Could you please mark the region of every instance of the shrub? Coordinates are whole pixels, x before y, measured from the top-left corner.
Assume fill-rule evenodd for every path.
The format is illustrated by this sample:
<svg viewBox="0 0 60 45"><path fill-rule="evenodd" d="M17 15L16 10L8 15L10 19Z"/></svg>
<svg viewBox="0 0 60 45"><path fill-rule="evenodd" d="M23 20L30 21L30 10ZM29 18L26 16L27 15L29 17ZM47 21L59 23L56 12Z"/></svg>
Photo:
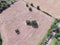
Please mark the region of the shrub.
<svg viewBox="0 0 60 45"><path fill-rule="evenodd" d="M32 9L33 8L29 7L29 11L32 11Z"/></svg>
<svg viewBox="0 0 60 45"><path fill-rule="evenodd" d="M49 30L47 34L47 38L48 37L51 35L52 31L53 30Z"/></svg>
<svg viewBox="0 0 60 45"><path fill-rule="evenodd" d="M31 20L33 21L26 20L26 24L29 25L33 26L34 28L38 28L38 24L37 24L36 20Z"/></svg>
<svg viewBox="0 0 60 45"><path fill-rule="evenodd" d="M35 21L34 19L31 23L31 25L34 25L32 26L37 25L36 19Z"/></svg>
<svg viewBox="0 0 60 45"><path fill-rule="evenodd" d="M41 10L39 6L37 6L37 10Z"/></svg>
<svg viewBox="0 0 60 45"><path fill-rule="evenodd" d="M34 7L33 3L29 4L33 7Z"/></svg>
<svg viewBox="0 0 60 45"><path fill-rule="evenodd" d="M31 24L34 28L38 28L38 24L37 24L36 20L33 20L31 23Z"/></svg>
<svg viewBox="0 0 60 45"><path fill-rule="evenodd" d="M28 20L26 20L26 24L29 25L31 25L31 22Z"/></svg>
<svg viewBox="0 0 60 45"><path fill-rule="evenodd" d="M18 34L20 34L20 33L19 29L17 29L14 31Z"/></svg>
<svg viewBox="0 0 60 45"><path fill-rule="evenodd" d="M60 33L56 33L55 37L57 40L59 36L60 38Z"/></svg>
<svg viewBox="0 0 60 45"><path fill-rule="evenodd" d="M58 38L58 34L56 34L55 36L56 40Z"/></svg>
<svg viewBox="0 0 60 45"><path fill-rule="evenodd" d="M29 7L28 3L27 5L26 3L26 7Z"/></svg>

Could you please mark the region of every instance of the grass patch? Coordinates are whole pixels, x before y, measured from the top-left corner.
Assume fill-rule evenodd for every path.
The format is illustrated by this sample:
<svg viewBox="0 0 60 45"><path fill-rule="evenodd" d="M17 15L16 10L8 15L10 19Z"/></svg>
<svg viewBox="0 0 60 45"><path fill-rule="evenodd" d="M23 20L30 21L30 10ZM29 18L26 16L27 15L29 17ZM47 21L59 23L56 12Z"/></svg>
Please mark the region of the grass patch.
<svg viewBox="0 0 60 45"><path fill-rule="evenodd" d="M54 38L51 43L50 45L58 45L58 40L55 38Z"/></svg>
<svg viewBox="0 0 60 45"><path fill-rule="evenodd" d="M46 36L41 40L43 41L40 41L39 45L44 45L44 42L46 38Z"/></svg>

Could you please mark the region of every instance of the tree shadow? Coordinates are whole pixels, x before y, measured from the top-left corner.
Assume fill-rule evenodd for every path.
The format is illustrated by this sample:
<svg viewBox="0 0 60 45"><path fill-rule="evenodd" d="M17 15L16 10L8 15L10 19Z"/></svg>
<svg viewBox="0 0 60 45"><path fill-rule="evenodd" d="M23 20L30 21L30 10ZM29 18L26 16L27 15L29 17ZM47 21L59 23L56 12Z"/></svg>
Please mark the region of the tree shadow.
<svg viewBox="0 0 60 45"><path fill-rule="evenodd" d="M34 25L31 26L34 28L38 28L38 24L37 23Z"/></svg>

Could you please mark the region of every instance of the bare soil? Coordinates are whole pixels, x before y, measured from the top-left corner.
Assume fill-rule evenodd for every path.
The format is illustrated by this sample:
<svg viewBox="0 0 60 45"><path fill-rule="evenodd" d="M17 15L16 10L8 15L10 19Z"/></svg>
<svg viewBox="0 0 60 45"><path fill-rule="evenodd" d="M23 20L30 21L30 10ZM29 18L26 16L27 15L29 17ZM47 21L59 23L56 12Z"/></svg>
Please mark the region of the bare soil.
<svg viewBox="0 0 60 45"><path fill-rule="evenodd" d="M26 7L26 3L23 0L18 0L19 1L13 4L13 5L12 4L10 8L6 9L2 14L0 14L0 30L1 30L2 38L3 38L3 45L38 45L40 42L44 38L44 36L47 32L51 25L54 19L39 11L37 9L32 7L32 12L28 10L28 8ZM41 9L49 12L50 14L53 14L53 16L55 16L56 17L57 15L54 13L56 11L52 10L53 9L52 6L54 6L52 4L50 5L50 3L48 3L50 1L46 0L45 1L43 0L41 1L41 0L39 0L37 1L37 0L24 0L30 3L33 3L35 6L39 5L40 6L41 5ZM32 26L28 26L28 25L26 25L26 20L36 20L38 24L38 28L33 28ZM15 31L16 29L19 29L20 33L19 35ZM56 7L56 9L59 9ZM51 8L49 6L51 6ZM58 14L60 14L59 12ZM50 9L52 9L50 10ZM59 15L58 16L59 17ZM53 3L53 2L52 2ZM51 6L52 5L52 6ZM31 6L30 6L31 7ZM52 10L52 11L51 11Z"/></svg>

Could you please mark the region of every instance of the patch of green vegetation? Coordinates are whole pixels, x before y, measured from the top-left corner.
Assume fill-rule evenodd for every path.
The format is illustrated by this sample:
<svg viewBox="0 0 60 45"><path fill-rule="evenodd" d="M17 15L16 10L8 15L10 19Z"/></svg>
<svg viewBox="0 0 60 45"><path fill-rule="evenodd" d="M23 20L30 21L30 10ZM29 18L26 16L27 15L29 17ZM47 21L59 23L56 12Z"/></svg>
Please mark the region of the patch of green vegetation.
<svg viewBox="0 0 60 45"><path fill-rule="evenodd" d="M55 19L50 28L48 31L47 36L51 35L52 32L54 28L58 29L57 25L56 24L58 21L58 19Z"/></svg>
<svg viewBox="0 0 60 45"><path fill-rule="evenodd" d="M37 25L37 24L36 20L32 20L31 23L32 26Z"/></svg>
<svg viewBox="0 0 60 45"><path fill-rule="evenodd" d="M27 20L26 19L26 24L35 28L38 28L38 24L36 20L31 20L33 21Z"/></svg>
<svg viewBox="0 0 60 45"><path fill-rule="evenodd" d="M58 45L58 40L55 38L54 38L51 43L50 45Z"/></svg>
<svg viewBox="0 0 60 45"><path fill-rule="evenodd" d="M32 25L31 24L30 20L26 20L26 24L28 25Z"/></svg>
<svg viewBox="0 0 60 45"><path fill-rule="evenodd" d="M16 0L0 0L0 13L2 13L2 11L8 8L9 6L10 8L10 5L14 3Z"/></svg>
<svg viewBox="0 0 60 45"><path fill-rule="evenodd" d="M27 20L26 21L27 26L28 25L32 25L33 26L37 25L37 24L36 20L31 20L33 21Z"/></svg>
<svg viewBox="0 0 60 45"><path fill-rule="evenodd" d="M41 40L43 41L40 41L39 45L44 45L44 41L46 40L46 34L43 39Z"/></svg>
<svg viewBox="0 0 60 45"><path fill-rule="evenodd" d="M56 23L60 22L60 18L58 21L58 19L54 19L54 21L51 26L50 30L52 30L54 28L58 28L56 24Z"/></svg>
<svg viewBox="0 0 60 45"><path fill-rule="evenodd" d="M17 0L8 0L7 3L11 5L12 4Z"/></svg>

